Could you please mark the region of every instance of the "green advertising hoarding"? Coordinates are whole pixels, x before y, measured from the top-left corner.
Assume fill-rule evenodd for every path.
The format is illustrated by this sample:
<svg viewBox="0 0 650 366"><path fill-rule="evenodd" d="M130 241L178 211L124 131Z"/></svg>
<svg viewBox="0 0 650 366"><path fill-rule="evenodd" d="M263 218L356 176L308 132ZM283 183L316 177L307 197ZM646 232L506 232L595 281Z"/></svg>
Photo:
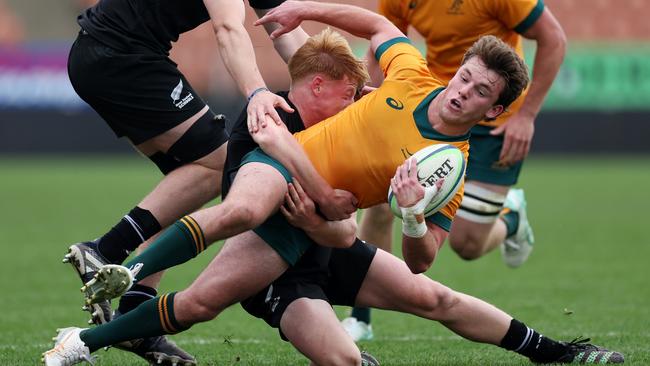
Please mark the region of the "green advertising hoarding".
<svg viewBox="0 0 650 366"><path fill-rule="evenodd" d="M550 110L650 110L650 43L630 44L570 44L560 71L546 99L544 108ZM527 52L527 63L532 66L533 52Z"/></svg>

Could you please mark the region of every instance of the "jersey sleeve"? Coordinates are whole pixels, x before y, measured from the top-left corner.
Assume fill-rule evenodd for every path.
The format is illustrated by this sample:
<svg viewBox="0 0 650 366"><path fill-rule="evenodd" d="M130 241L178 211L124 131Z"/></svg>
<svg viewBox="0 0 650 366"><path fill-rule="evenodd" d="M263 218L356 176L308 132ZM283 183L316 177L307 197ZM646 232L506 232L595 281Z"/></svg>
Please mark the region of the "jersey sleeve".
<svg viewBox="0 0 650 366"><path fill-rule="evenodd" d="M419 51L413 46L408 38L404 37L398 37L385 42L378 47L375 52L375 56L384 75L386 80L406 80L413 77L426 76L430 77L430 73L425 60Z"/></svg>
<svg viewBox="0 0 650 366"><path fill-rule="evenodd" d="M249 0L249 3L252 8L257 9L271 9L276 7L283 3L286 0Z"/></svg>
<svg viewBox="0 0 650 366"><path fill-rule="evenodd" d="M384 16L396 26L402 33L407 34L407 30L409 25L407 15L407 9L405 8L405 4L403 0L380 0L378 6L378 13Z"/></svg>
<svg viewBox="0 0 650 366"><path fill-rule="evenodd" d="M496 0L491 2L493 5L488 10L491 15L498 19L507 27L514 30L519 34L526 32L537 20L543 12L545 6L543 0Z"/></svg>

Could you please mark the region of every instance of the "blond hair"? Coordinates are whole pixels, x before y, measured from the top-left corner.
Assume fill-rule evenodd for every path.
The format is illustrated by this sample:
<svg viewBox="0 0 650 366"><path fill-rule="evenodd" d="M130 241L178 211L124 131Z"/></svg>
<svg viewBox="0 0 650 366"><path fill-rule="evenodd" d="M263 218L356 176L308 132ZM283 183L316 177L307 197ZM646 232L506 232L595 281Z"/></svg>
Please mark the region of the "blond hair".
<svg viewBox="0 0 650 366"><path fill-rule="evenodd" d="M484 64L491 70L502 76L505 81L505 85L496 102L495 105L502 105L506 109L515 99L516 100L529 83L528 69L522 58L515 52L513 48L498 38L490 35L482 37L478 40L468 49L463 58L462 65L471 58L475 56L479 57Z"/></svg>
<svg viewBox="0 0 650 366"><path fill-rule="evenodd" d="M321 73L334 80L341 80L345 75L349 78L351 82L355 83L360 90L370 78L365 63L355 57L347 41L338 33L328 28L309 38L304 45L300 47L290 60L288 65L289 71L292 81L296 81L313 74L317 73Z"/></svg>

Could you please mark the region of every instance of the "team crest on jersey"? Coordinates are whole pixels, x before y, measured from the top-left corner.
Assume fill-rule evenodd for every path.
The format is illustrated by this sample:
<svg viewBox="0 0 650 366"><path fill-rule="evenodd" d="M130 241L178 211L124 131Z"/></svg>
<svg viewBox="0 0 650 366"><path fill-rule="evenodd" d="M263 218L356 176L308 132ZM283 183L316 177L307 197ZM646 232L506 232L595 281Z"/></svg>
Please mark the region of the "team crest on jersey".
<svg viewBox="0 0 650 366"><path fill-rule="evenodd" d="M181 99L181 95L183 88L183 80L181 79L180 78L179 82L170 95L174 105L178 108L181 109L188 103L195 98L194 97L190 91L186 96Z"/></svg>
<svg viewBox="0 0 650 366"><path fill-rule="evenodd" d="M389 97L386 99L386 103L392 108L398 110L402 110L404 107L403 103L391 97Z"/></svg>
<svg viewBox="0 0 650 366"><path fill-rule="evenodd" d="M449 8L447 9L447 13L451 15L462 15L463 13L461 9L461 7L463 4L464 0L453 0L453 2Z"/></svg>

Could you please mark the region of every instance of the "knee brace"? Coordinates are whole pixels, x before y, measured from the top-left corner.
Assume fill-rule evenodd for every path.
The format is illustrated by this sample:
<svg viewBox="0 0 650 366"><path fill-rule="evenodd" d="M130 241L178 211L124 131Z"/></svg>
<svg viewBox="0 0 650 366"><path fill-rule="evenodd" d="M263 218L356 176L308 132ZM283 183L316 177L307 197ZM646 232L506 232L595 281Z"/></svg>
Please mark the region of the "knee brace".
<svg viewBox="0 0 650 366"><path fill-rule="evenodd" d="M465 184L465 193L460 207L457 212L457 216L461 217L466 220L478 223L487 224L495 222L499 216L505 200L506 196L498 193L493 192L487 189L474 184L470 182Z"/></svg>

